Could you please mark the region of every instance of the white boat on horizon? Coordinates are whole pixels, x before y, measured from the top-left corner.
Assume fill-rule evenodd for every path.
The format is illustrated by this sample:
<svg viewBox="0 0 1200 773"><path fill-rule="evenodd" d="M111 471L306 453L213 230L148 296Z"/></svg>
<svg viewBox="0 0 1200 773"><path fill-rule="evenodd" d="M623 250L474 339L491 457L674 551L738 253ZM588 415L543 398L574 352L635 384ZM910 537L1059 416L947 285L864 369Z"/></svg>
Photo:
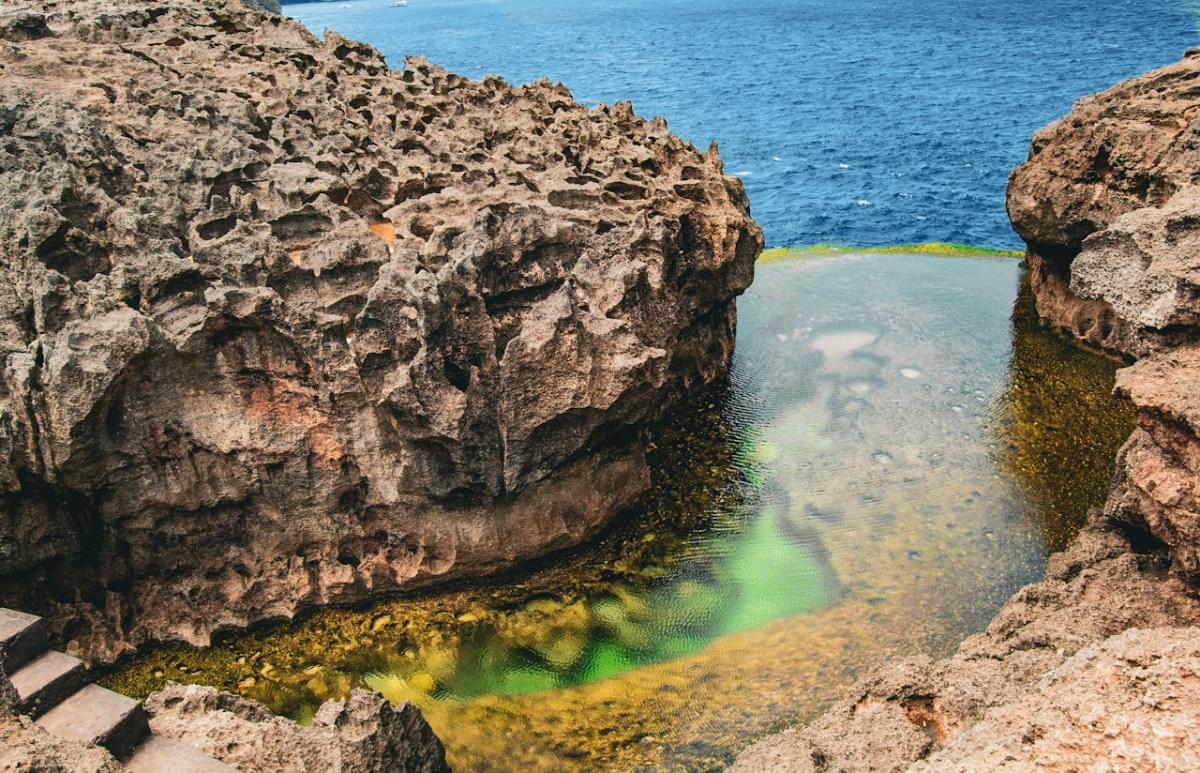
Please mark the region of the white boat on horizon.
<svg viewBox="0 0 1200 773"><path fill-rule="evenodd" d="M408 7L409 3L408 0L394 0L391 5L394 7Z"/></svg>

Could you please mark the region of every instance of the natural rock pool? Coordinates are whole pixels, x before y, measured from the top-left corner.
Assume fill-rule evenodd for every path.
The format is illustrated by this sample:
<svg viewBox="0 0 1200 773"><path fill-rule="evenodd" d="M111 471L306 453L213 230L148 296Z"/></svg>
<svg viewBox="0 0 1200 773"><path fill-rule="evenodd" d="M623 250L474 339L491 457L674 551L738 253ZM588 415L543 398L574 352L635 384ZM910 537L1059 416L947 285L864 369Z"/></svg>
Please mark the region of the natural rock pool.
<svg viewBox="0 0 1200 773"><path fill-rule="evenodd" d="M892 654L946 654L965 636L982 628L1013 589L1040 576L1048 552L1065 545L1089 508L1103 502L1113 456L1132 426L1132 410L1109 394L1116 365L1039 328L1016 259L773 250L758 266L756 281L739 303L738 347L729 381L669 418L655 440L655 486L642 507L589 548L483 585L381 602L359 611L326 610L299 623L239 636L208 650L168 647L147 654L106 677L108 686L140 696L167 680L205 683L240 692L297 718L309 717L321 701L362 685L421 706L459 770L670 767L700 770L721 767L756 736L814 715L866 667Z"/></svg>

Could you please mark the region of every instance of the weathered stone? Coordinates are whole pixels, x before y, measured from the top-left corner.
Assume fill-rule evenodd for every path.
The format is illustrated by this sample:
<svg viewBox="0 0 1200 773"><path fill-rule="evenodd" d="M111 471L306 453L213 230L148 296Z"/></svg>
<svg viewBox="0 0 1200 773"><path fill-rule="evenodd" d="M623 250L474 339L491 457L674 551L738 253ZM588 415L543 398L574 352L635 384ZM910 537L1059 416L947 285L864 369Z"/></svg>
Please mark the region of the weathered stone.
<svg viewBox="0 0 1200 773"><path fill-rule="evenodd" d="M0 40L5 40L17 42L37 39L47 36L49 32L44 15L28 9L19 9L15 10L0 10Z"/></svg>
<svg viewBox="0 0 1200 773"><path fill-rule="evenodd" d="M956 737L953 743L910 768L915 771L1005 770L1200 770L1200 725L1195 721L1200 705L1200 628L1133 629L1081 650L1040 680L1029 692L988 712L984 719Z"/></svg>
<svg viewBox="0 0 1200 773"><path fill-rule="evenodd" d="M1187 328L1195 329L1200 322L1200 212L1200 189L1185 188L1160 207L1147 207L1124 214L1103 230L1088 238L1071 268L1071 290L1080 297L1099 300L1111 307L1118 318L1144 336L1162 337L1175 330L1181 340Z"/></svg>
<svg viewBox="0 0 1200 773"><path fill-rule="evenodd" d="M282 12L279 0L240 0L243 4L252 9L264 11L269 13L278 14Z"/></svg>
<svg viewBox="0 0 1200 773"><path fill-rule="evenodd" d="M1115 351L1138 356L1180 341L1177 323L1195 326L1194 312L1187 309L1196 267L1183 245L1171 245L1173 238L1186 234L1184 241L1194 241L1195 171L1200 165L1200 92L1194 86L1200 75L1200 56L1189 56L1177 63L1122 83L1105 92L1079 100L1070 115L1035 133L1028 160L1011 173L1006 204L1015 229L1027 243L1039 314L1084 340Z"/></svg>
<svg viewBox="0 0 1200 773"><path fill-rule="evenodd" d="M1116 484L1106 506L1106 513L1111 518L1147 532L1169 548L1174 569L1194 583L1200 584L1200 349L1192 346L1156 354L1118 373L1117 392L1127 395L1138 406L1138 428L1119 454Z"/></svg>
<svg viewBox="0 0 1200 773"><path fill-rule="evenodd" d="M15 773L121 773L122 765L103 748L77 741L55 737L31 722L28 718L6 714L0 714L0 770Z"/></svg>
<svg viewBox="0 0 1200 773"><path fill-rule="evenodd" d="M750 282L761 239L739 181L725 174L715 152L702 154L623 104L585 109L560 85L469 81L416 58L394 71L373 48L328 33L322 43L295 22L217 0L52 0L28 9L45 19L47 35L0 47L0 239L8 256L0 289L0 601L39 612L77 655L107 659L151 639L205 643L215 631L456 577L488 573L581 542L630 505L649 484L642 431L680 397L725 373L734 342L735 298Z"/></svg>
<svg viewBox="0 0 1200 773"><path fill-rule="evenodd" d="M394 708L376 693L355 689L345 701L328 701L320 707L311 726L306 728L277 716L252 701L205 687L172 685L160 692L152 694L146 703L154 733L182 742L240 770L325 773L379 773L390 772L437 773L447 770L442 745L416 707L406 703Z"/></svg>

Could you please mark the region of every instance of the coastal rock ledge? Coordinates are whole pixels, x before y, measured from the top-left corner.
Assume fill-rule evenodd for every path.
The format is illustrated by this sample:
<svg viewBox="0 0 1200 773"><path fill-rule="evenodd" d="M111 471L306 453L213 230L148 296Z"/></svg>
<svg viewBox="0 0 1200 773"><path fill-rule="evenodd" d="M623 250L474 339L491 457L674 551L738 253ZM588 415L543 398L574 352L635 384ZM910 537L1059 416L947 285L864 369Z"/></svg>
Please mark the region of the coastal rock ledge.
<svg viewBox="0 0 1200 773"><path fill-rule="evenodd" d="M1045 579L1014 594L985 631L964 641L953 656L940 661L918 658L884 663L860 681L841 702L807 726L761 740L737 758L735 771L1200 770L1200 527L1200 186L1200 52L1188 52L1184 60L1077 102L1073 113L1034 135L1030 156L1010 177L1007 211L1024 241L1038 311L1046 322L1133 364L1118 372L1116 390L1133 401L1138 425L1118 455L1113 483L1105 506L1092 512L1083 531L1067 550L1051 557Z"/></svg>
<svg viewBox="0 0 1200 773"><path fill-rule="evenodd" d="M749 285L762 241L739 180L725 174L714 148L704 155L624 104L584 108L559 84L511 87L494 77L472 82L416 58L394 71L374 48L327 33L321 41L295 22L228 0L53 0L0 10L0 274L0 604L40 613L72 653L107 660L151 639L206 644L218 630L293 616L299 609L496 571L581 542L634 503L648 485L645 432L679 399L725 374L734 344L735 297Z"/></svg>

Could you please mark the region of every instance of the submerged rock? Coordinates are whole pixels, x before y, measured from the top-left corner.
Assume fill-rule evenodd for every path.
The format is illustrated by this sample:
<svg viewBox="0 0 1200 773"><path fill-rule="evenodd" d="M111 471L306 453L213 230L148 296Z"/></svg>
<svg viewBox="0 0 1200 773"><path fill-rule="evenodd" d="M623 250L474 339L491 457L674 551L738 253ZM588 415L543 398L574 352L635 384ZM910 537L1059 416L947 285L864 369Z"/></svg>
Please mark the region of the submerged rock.
<svg viewBox="0 0 1200 773"><path fill-rule="evenodd" d="M715 152L701 153L624 104L585 109L560 85L509 86L494 77L474 83L416 58L394 71L373 48L328 33L321 43L296 23L219 0L55 0L6 14L0 54L0 240L9 255L0 289L0 498L0 599L42 613L76 652L106 659L154 638L207 643L215 631L448 578L487 573L583 541L635 500L649 483L641 430L677 398L725 373L734 342L735 298L749 283L762 242L739 181L725 174Z"/></svg>

